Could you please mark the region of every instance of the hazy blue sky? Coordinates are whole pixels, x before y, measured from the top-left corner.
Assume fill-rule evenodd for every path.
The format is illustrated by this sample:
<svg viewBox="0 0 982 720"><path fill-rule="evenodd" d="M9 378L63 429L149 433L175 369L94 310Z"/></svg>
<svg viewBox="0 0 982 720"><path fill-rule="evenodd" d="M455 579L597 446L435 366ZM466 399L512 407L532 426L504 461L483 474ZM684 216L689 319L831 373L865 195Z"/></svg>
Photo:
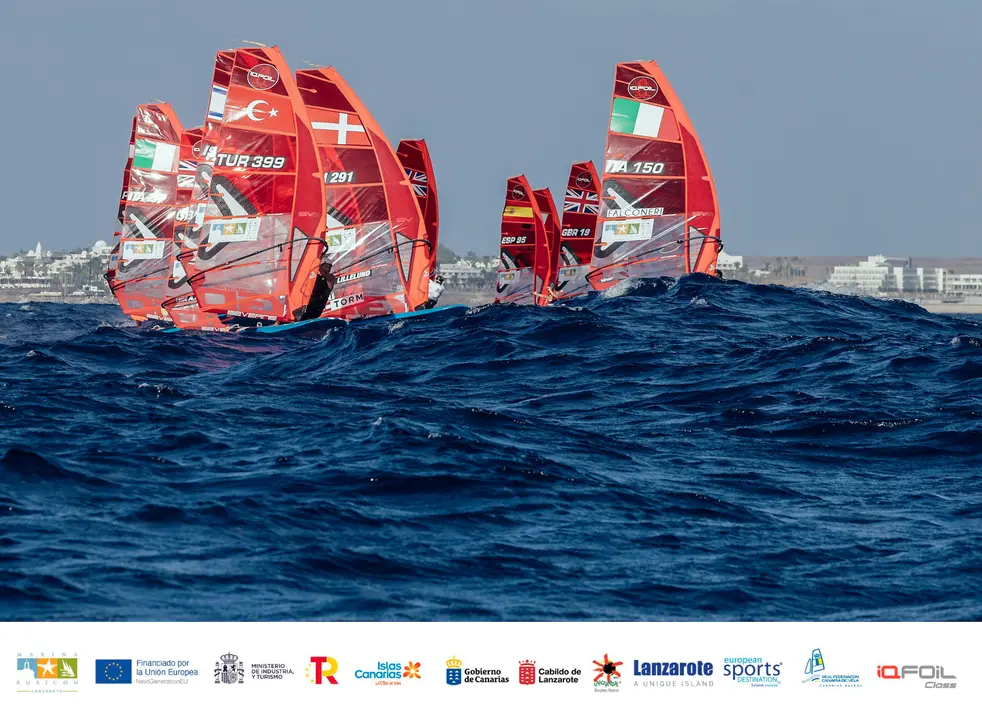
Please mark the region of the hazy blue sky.
<svg viewBox="0 0 982 720"><path fill-rule="evenodd" d="M426 137L432 150L441 196L443 241L458 251L496 252L505 178L521 172L561 193L571 161L602 158L614 62L655 58L663 68L697 127L717 182L726 249L735 254L811 254L982 255L979 223L982 152L982 12L979 0L738 0L496 0L321 0L136 1L80 0L4 0L0 9L0 38L8 58L0 120L7 160L0 188L4 219L0 253L41 243L56 249L110 239L134 106L157 98L172 102L187 127L204 120L214 52L250 40L279 45L294 69L306 61L336 66L367 104L393 143L402 137Z"/></svg>

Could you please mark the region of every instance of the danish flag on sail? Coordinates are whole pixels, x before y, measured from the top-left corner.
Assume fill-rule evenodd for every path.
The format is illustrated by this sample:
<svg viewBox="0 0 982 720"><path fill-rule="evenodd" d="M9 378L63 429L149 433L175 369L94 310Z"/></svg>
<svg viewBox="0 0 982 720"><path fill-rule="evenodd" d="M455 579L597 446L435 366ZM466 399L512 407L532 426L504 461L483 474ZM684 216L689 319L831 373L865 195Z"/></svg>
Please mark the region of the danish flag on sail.
<svg viewBox="0 0 982 720"><path fill-rule="evenodd" d="M431 256L426 227L414 192L404 169L381 129L362 102L334 68L297 71L297 84L311 120L323 173L321 190L326 210L325 256L332 262L337 283L322 316L356 318L417 310L427 299Z"/></svg>
<svg viewBox="0 0 982 720"><path fill-rule="evenodd" d="M421 210L430 244L430 274L434 274L436 270L439 230L439 208L437 190L433 168L427 144L423 139L405 139L400 141L397 151L397 155L408 177Z"/></svg>
<svg viewBox="0 0 982 720"><path fill-rule="evenodd" d="M617 64L602 182L599 228L588 279L598 291L631 277L676 276L691 272L713 272L721 245L719 238L719 212L715 188L704 153L688 115L658 65L652 61Z"/></svg>

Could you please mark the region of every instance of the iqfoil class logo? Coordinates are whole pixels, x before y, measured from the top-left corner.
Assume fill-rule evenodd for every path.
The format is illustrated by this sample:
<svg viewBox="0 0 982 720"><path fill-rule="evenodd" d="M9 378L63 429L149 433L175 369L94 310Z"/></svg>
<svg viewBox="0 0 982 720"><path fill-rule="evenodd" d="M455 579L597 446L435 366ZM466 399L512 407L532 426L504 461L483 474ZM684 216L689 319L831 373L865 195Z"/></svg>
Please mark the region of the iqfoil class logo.
<svg viewBox="0 0 982 720"><path fill-rule="evenodd" d="M79 681L78 656L73 653L49 653L40 654L28 653L18 653L17 658L15 687L17 692L40 694L47 694L77 692Z"/></svg>
<svg viewBox="0 0 982 720"><path fill-rule="evenodd" d="M724 676L745 686L756 687L780 687L781 662L773 663L764 660L760 657L724 657Z"/></svg>
<svg viewBox="0 0 982 720"><path fill-rule="evenodd" d="M676 688L683 687L704 688L713 686L713 680L705 679L712 676L714 671L713 663L703 660L691 661L645 662L635 660L633 665L635 678L634 686L665 688ZM638 681L638 677L645 678L654 678Z"/></svg>
<svg viewBox="0 0 982 720"><path fill-rule="evenodd" d="M825 688L857 688L862 686L859 674L826 674L826 662L821 650L817 648L811 652L804 669L805 678L801 683L813 684Z"/></svg>
<svg viewBox="0 0 982 720"><path fill-rule="evenodd" d="M912 680L923 681L923 687L929 689L956 689L957 685L955 674L946 673L944 666L940 665L879 665L877 669L877 677L884 680Z"/></svg>

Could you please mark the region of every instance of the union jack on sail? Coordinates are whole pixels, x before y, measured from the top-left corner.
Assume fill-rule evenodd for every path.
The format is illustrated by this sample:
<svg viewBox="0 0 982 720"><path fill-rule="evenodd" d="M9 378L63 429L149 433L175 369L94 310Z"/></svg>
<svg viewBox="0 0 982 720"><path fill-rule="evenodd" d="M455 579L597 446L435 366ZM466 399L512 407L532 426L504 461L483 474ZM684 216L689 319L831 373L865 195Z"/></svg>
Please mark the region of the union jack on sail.
<svg viewBox="0 0 982 720"><path fill-rule="evenodd" d="M426 173L409 169L405 169L415 194L420 197L427 197L428 193L428 186L427 188L428 179Z"/></svg>
<svg viewBox="0 0 982 720"><path fill-rule="evenodd" d="M564 212L574 212L590 214L598 214L599 206L599 199L596 193L567 188L564 204Z"/></svg>

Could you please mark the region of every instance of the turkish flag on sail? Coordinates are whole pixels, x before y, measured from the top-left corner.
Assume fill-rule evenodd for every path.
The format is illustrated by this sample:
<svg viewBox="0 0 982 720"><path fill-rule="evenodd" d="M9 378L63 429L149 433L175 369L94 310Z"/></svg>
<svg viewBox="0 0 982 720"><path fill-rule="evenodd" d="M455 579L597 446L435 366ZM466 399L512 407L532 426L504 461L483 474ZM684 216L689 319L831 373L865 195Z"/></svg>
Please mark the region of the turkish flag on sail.
<svg viewBox="0 0 982 720"><path fill-rule="evenodd" d="M340 112L308 108L314 134L318 143L324 145L368 146L371 144L367 133L358 116L351 113Z"/></svg>
<svg viewBox="0 0 982 720"><path fill-rule="evenodd" d="M225 124L261 132L273 132L294 133L295 129L292 105L289 98L266 92L259 92L243 86L233 85L229 89L225 105L224 116Z"/></svg>

